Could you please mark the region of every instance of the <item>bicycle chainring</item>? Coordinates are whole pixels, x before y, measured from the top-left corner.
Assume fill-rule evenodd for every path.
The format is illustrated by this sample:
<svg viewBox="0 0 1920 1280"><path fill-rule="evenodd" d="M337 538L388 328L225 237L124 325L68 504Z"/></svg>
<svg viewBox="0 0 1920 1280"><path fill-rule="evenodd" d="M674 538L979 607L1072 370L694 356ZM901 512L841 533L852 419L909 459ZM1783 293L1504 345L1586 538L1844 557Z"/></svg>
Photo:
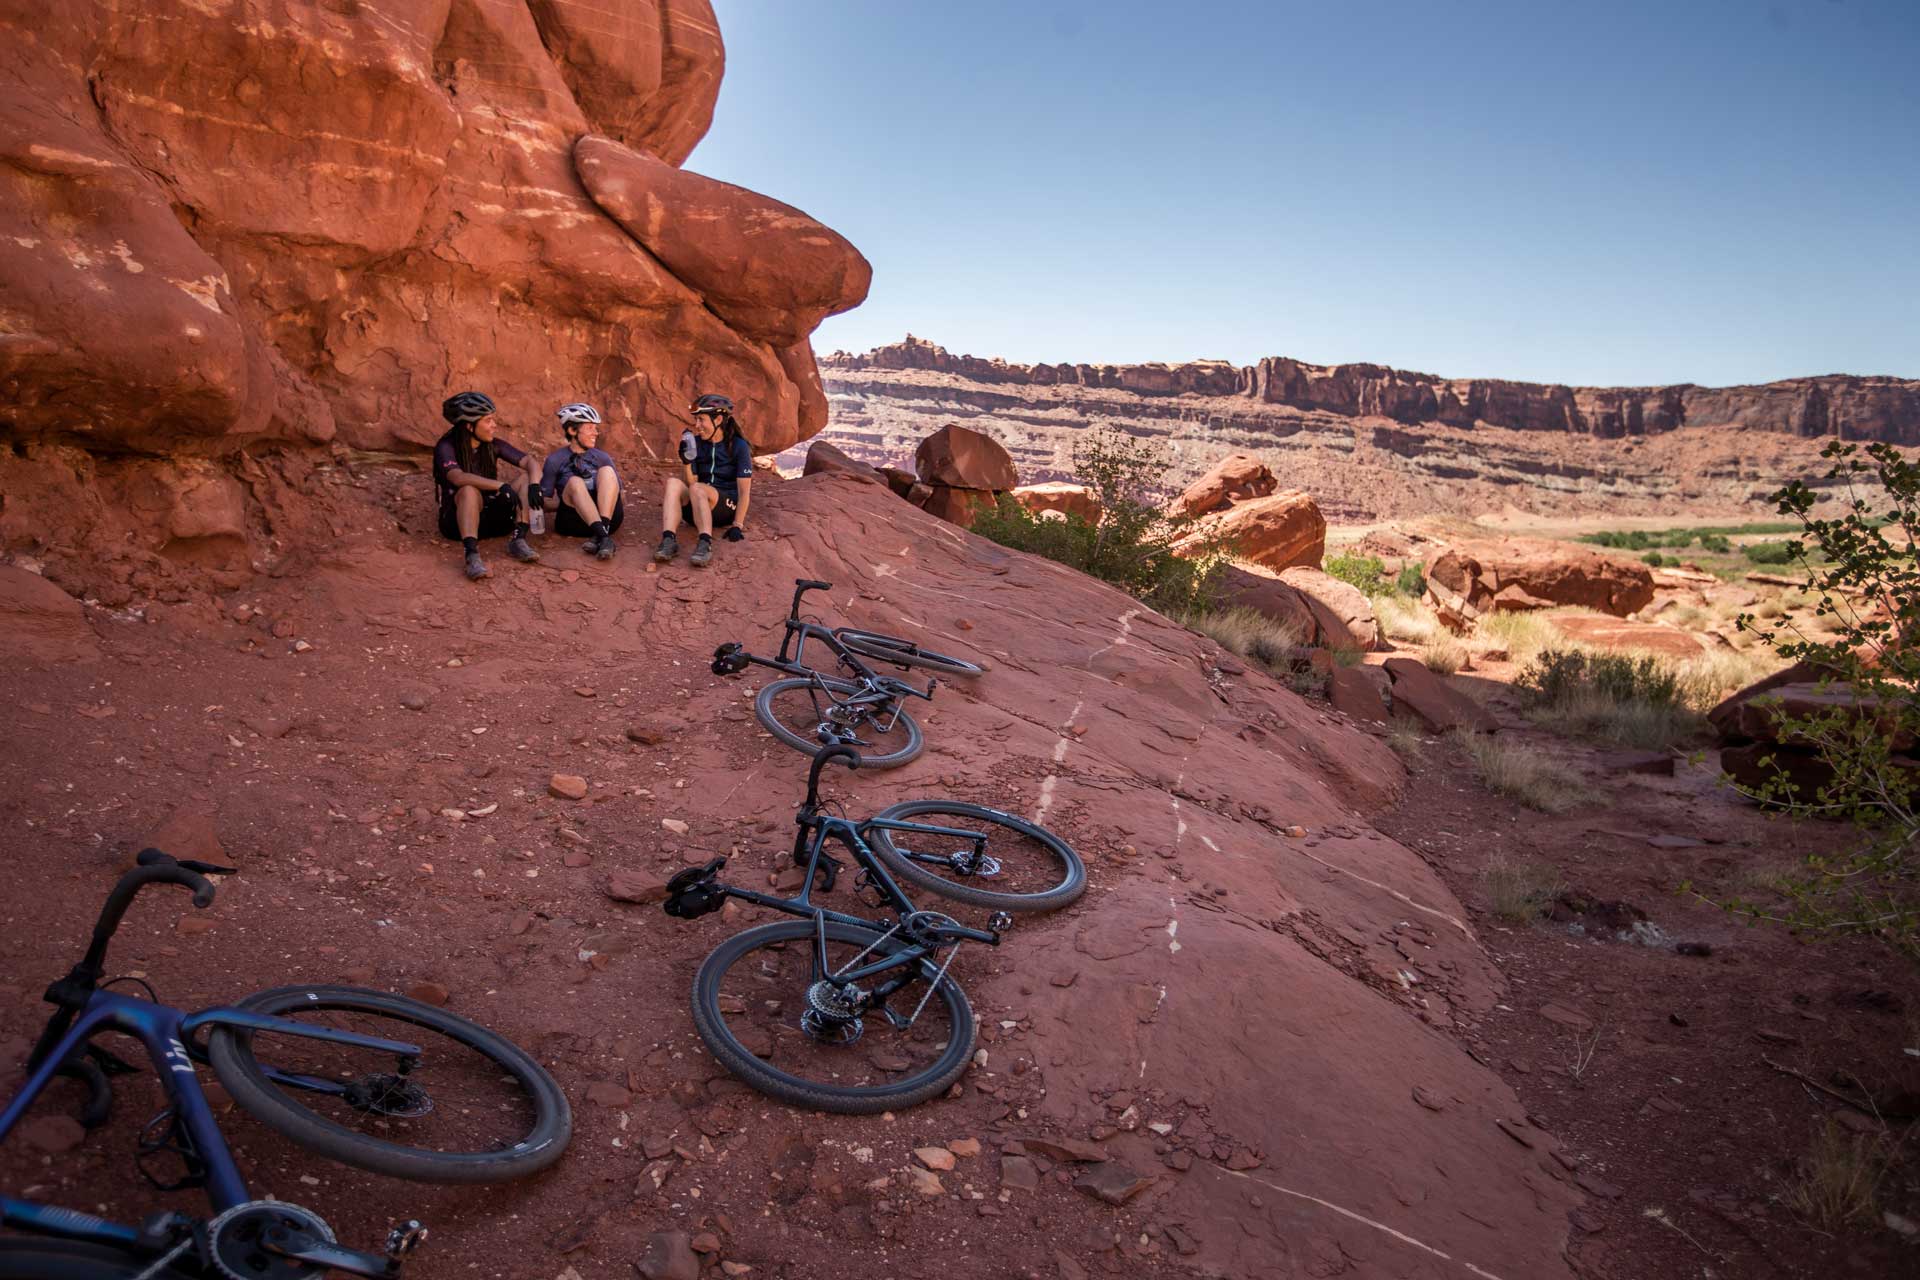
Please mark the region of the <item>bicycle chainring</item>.
<svg viewBox="0 0 1920 1280"><path fill-rule="evenodd" d="M808 1008L801 1015L801 1027L810 1038L818 1042L830 1044L850 1044L859 1039L864 1029L859 1014L864 1006L864 997L856 990L852 990L822 979L807 989Z"/></svg>
<svg viewBox="0 0 1920 1280"><path fill-rule="evenodd" d="M207 1226L207 1253L213 1272L230 1280L305 1280L326 1274L322 1267L286 1256L267 1247L274 1233L299 1231L333 1244L337 1239L329 1226L315 1213L295 1205L279 1202L254 1201L231 1208L213 1219Z"/></svg>

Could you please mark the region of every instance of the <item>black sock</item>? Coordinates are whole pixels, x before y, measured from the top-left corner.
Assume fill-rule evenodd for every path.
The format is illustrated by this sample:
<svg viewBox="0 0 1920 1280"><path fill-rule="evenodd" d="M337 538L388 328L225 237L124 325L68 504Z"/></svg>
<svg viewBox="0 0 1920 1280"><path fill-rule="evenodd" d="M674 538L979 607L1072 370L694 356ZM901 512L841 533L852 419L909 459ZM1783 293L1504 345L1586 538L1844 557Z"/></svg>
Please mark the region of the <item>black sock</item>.
<svg viewBox="0 0 1920 1280"><path fill-rule="evenodd" d="M523 521L518 521L514 527L514 537L524 539L527 535L529 531L529 525Z"/></svg>
<svg viewBox="0 0 1920 1280"><path fill-rule="evenodd" d="M677 540L677 531L671 529L663 531L663 538L672 539Z"/></svg>
<svg viewBox="0 0 1920 1280"><path fill-rule="evenodd" d="M469 554L476 553L478 549L478 541L477 537L462 537L464 551Z"/></svg>
<svg viewBox="0 0 1920 1280"><path fill-rule="evenodd" d="M611 530L608 521L604 518L595 522L591 527L591 532L596 538L603 539L611 537Z"/></svg>
<svg viewBox="0 0 1920 1280"><path fill-rule="evenodd" d="M698 535L698 539L701 541L710 541L712 537L712 534L703 532Z"/></svg>

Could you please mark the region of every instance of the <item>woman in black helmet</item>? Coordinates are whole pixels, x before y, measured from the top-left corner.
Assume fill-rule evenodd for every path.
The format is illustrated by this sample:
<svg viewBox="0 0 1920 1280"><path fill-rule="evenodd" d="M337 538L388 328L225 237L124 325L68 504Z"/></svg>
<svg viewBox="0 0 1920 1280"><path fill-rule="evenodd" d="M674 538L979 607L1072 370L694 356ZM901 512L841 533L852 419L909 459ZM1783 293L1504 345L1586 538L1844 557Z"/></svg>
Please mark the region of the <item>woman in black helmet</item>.
<svg viewBox="0 0 1920 1280"><path fill-rule="evenodd" d="M681 473L666 479L662 510L663 536L654 558L663 564L678 555L677 528L683 518L696 529L697 541L689 563L701 568L711 560L713 528L725 528L728 542L743 541L749 506L753 460L752 448L733 417L732 402L723 396L709 394L700 396L691 407L695 427L682 435L680 447Z"/></svg>
<svg viewBox="0 0 1920 1280"><path fill-rule="evenodd" d="M526 454L496 435L495 405L486 395L470 391L457 394L443 402L442 413L452 427L437 441L434 453L434 475L439 497L439 524L443 536L463 542L466 576L473 581L490 574L477 549L480 538L508 536L507 551L514 559L528 563L540 559L526 540L531 512L528 497L530 464ZM497 466L502 459L517 469L512 478L501 478Z"/></svg>

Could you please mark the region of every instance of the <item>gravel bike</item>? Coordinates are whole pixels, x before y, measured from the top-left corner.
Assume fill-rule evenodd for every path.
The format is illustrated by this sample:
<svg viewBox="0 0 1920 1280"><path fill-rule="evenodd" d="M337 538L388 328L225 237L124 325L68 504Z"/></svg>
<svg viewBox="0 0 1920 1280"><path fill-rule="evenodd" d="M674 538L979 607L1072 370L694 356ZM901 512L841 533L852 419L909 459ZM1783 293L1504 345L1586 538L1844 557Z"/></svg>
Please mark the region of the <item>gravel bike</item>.
<svg viewBox="0 0 1920 1280"><path fill-rule="evenodd" d="M983 673L978 665L926 649L905 638L847 628L830 628L799 616L802 599L809 590L831 590L831 583L799 578L778 654L773 659L751 654L737 641L716 648L711 669L718 675L739 674L751 663L786 672L791 678L770 682L755 697L755 715L776 740L814 757L833 746L857 747L867 765L878 768L902 766L921 754L924 744L921 727L904 705L906 698L931 699L939 680L931 676L924 691L896 678L878 675L862 659L968 677ZM826 675L806 665L805 654L810 639L834 654L841 675Z"/></svg>
<svg viewBox="0 0 1920 1280"><path fill-rule="evenodd" d="M844 1113L871 1113L910 1107L946 1092L971 1061L976 1029L969 1001L949 971L964 942L998 945L1015 909L1043 910L1070 902L1085 889L1085 869L1071 847L1046 829L994 809L948 801L907 802L858 823L826 809L819 797L820 771L832 760L860 768L861 757L846 746L831 746L813 758L791 856L805 874L795 897L780 897L720 882L725 857L680 872L669 881L665 913L688 920L719 910L730 897L799 917L750 929L723 942L702 963L692 985L695 1028L718 1060L756 1089L797 1105ZM832 891L845 864L825 850L829 839L842 845L860 867L853 884L864 905L887 914L872 918L829 910L811 900L816 884L823 895ZM892 872L939 892L994 909L984 930L967 927L946 913L918 909ZM908 820L938 814L938 824ZM992 882L990 892L968 882Z"/></svg>
<svg viewBox="0 0 1920 1280"><path fill-rule="evenodd" d="M29 1055L28 1079L0 1116L2 1141L57 1075L78 1079L89 1092L80 1121L89 1130L107 1122L114 1102L112 1078L140 1070L93 1039L115 1032L137 1040L158 1076L168 1103L142 1128L135 1165L158 1190L203 1189L214 1213L207 1219L166 1211L133 1228L64 1208L0 1196L0 1224L32 1234L0 1238L0 1280L182 1280L186 1277L298 1280L332 1271L391 1278L427 1233L417 1220L395 1226L379 1255L346 1249L318 1215L295 1204L250 1197L195 1070L206 1063L239 1106L300 1145L347 1164L400 1178L439 1183L490 1183L526 1176L555 1162L568 1144L572 1121L566 1098L546 1071L515 1045L464 1018L398 996L343 986L289 986L262 991L236 1004L189 1013L162 1003L144 978L101 979L107 947L136 895L149 884L189 888L195 908L210 907L217 891L206 876L234 874L234 869L145 849L107 897L84 958L44 994L56 1009ZM144 987L146 999L109 989L125 982Z"/></svg>

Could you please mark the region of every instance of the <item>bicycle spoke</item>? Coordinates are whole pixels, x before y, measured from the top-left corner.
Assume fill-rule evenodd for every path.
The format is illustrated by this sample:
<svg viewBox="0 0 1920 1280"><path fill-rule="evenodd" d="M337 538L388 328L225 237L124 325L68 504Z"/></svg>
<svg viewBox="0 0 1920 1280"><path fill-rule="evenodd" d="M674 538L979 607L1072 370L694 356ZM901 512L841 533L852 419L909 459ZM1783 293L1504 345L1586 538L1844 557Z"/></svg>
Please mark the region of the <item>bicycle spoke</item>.
<svg viewBox="0 0 1920 1280"><path fill-rule="evenodd" d="M1043 842L1017 830L977 816L924 809L907 819L915 823L980 833L985 844L963 837L908 831L889 831L884 834L894 849L925 872L953 884L1007 894L1039 894L1060 885L1067 871L1057 854Z"/></svg>

